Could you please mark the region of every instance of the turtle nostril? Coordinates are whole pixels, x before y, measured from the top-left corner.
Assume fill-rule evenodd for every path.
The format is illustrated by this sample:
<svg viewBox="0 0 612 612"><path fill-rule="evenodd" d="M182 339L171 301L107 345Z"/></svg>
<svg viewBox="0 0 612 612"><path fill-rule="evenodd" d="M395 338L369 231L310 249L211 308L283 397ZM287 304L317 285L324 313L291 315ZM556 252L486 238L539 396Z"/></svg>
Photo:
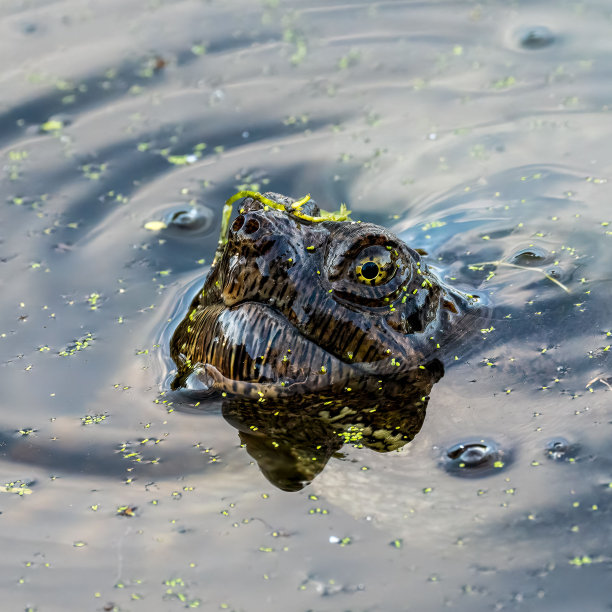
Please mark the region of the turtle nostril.
<svg viewBox="0 0 612 612"><path fill-rule="evenodd" d="M244 228L244 233L247 234L252 234L258 231L260 227L260 223L256 219L252 217L248 219Z"/></svg>
<svg viewBox="0 0 612 612"><path fill-rule="evenodd" d="M234 238L243 241L252 242L258 239L263 225L265 225L265 222L255 214L251 214L248 212L245 214L241 214L235 218L231 226L230 232Z"/></svg>
<svg viewBox="0 0 612 612"><path fill-rule="evenodd" d="M242 227L244 224L244 220L245 222L244 216L240 215L234 221L232 225L232 229L234 232L238 232Z"/></svg>

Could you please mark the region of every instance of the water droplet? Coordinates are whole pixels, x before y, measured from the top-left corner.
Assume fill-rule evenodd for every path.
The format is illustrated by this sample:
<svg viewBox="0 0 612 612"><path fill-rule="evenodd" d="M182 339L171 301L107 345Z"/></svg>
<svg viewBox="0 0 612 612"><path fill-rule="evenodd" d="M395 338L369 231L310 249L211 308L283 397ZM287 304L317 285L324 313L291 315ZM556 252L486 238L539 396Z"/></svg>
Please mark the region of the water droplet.
<svg viewBox="0 0 612 612"><path fill-rule="evenodd" d="M555 41L555 37L552 31L545 26L530 26L521 28L517 32L517 37L522 48L529 50L538 50L550 46Z"/></svg>
<svg viewBox="0 0 612 612"><path fill-rule="evenodd" d="M511 454L508 450L504 450L494 441L487 439L473 439L454 444L447 448L442 457L442 464L445 470L453 475L463 477L479 477L488 476L498 472L509 464L511 460Z"/></svg>
<svg viewBox="0 0 612 612"><path fill-rule="evenodd" d="M578 453L580 447L576 444L570 443L566 438L558 437L548 441L546 445L545 453L548 458L555 461L567 461L574 460Z"/></svg>

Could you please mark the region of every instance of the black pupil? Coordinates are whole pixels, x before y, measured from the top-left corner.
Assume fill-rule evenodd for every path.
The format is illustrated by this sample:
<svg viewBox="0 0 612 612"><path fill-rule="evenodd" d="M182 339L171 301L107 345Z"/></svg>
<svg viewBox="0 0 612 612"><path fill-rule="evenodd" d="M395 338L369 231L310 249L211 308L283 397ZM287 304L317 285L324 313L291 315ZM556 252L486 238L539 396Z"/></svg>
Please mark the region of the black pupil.
<svg viewBox="0 0 612 612"><path fill-rule="evenodd" d="M361 272L362 276L367 280L371 280L376 278L379 272L379 266L375 262L369 261L362 265Z"/></svg>

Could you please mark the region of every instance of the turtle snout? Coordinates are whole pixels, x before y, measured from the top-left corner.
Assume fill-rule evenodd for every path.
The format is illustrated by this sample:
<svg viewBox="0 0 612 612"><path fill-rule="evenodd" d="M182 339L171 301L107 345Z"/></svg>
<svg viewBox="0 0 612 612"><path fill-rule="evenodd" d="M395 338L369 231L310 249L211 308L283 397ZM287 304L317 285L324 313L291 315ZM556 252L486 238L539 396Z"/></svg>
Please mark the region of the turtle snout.
<svg viewBox="0 0 612 612"><path fill-rule="evenodd" d="M229 237L238 242L254 242L267 233L268 229L267 227L268 223L264 216L256 212L247 212L236 217L230 228Z"/></svg>

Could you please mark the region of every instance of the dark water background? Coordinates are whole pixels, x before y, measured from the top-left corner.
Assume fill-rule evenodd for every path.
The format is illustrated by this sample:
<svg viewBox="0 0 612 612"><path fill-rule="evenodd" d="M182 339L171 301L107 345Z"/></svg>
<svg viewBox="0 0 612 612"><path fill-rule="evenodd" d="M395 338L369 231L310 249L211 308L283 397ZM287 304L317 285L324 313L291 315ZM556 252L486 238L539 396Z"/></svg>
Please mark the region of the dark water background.
<svg viewBox="0 0 612 612"><path fill-rule="evenodd" d="M320 610L608 610L612 608L612 472L609 345L612 315L610 305L611 190L612 8L606 1L512 2L296 1L24 0L0 5L0 207L1 360L0 559L3 610ZM197 411L164 403L169 334L211 264L223 201L239 188L276 191L299 197L309 192L327 210L348 202L354 217L390 226L413 246L426 249L442 276L463 287L478 287L496 305L491 326L433 389L424 428L413 442L393 454L349 447L300 493L282 493L264 478L218 410ZM462 478L445 470L441 457L452 444L483 438L497 442L508 461L482 478Z"/></svg>

